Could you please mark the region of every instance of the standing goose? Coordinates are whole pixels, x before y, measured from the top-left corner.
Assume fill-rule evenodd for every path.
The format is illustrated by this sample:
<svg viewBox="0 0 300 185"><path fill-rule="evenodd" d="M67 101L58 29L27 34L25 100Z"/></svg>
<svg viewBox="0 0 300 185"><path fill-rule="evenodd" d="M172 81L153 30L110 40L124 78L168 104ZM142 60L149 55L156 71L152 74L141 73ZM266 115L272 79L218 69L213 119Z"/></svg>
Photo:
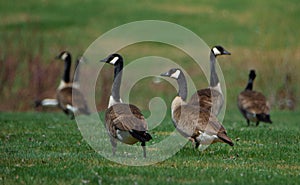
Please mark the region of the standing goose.
<svg viewBox="0 0 300 185"><path fill-rule="evenodd" d="M122 76L123 62L123 58L118 54L112 54L105 59L100 61L114 65L114 79L112 87L111 94L108 107L105 113L105 118L106 128L109 134L112 147L113 155L115 155L117 144L117 140L130 145L140 142L143 149L143 156L146 157L146 153L145 142L146 142L152 139L151 135L147 132L148 128L147 123L144 117L139 108L134 105L122 103L120 96L120 88Z"/></svg>
<svg viewBox="0 0 300 185"><path fill-rule="evenodd" d="M72 86L77 89L79 89L80 84L79 83L79 63L83 63L81 62L84 61L83 57L78 57L76 63L74 71L74 76L73 81L72 83L68 82L67 85L62 80L59 86ZM65 51L63 51L60 55L55 58L57 59L61 59L63 58L68 59L67 66L65 66L64 73L64 77L63 75L64 81L69 81L70 79L71 78L67 76L70 76L71 60L71 55L69 52ZM50 98L46 98L42 100L36 100L35 103L35 107L43 106L44 107L57 107L59 104L57 100L57 99ZM61 88L63 87L58 87L58 89Z"/></svg>
<svg viewBox="0 0 300 185"><path fill-rule="evenodd" d="M238 97L238 107L240 111L246 119L247 121L248 126L250 125L250 121L256 122L256 126L258 126L260 121L266 122L268 123L272 123L271 119L270 118L270 106L266 98L262 93L251 90L253 89L253 82L256 76L255 71L256 70L250 70L248 83L244 91L241 92Z"/></svg>
<svg viewBox="0 0 300 185"><path fill-rule="evenodd" d="M186 103L187 93L187 83L184 75L182 71L177 68L173 68L167 72L160 75L163 76L170 77L176 79L179 87L178 95L174 99L171 104L172 118L174 125L179 132L185 137L196 143L196 149L201 145L207 145L211 143L219 142L223 142L228 144L232 147L234 145L231 139L227 135L226 130L218 120L215 115L211 114L208 110L192 105Z"/></svg>
<svg viewBox="0 0 300 185"><path fill-rule="evenodd" d="M227 51L221 46L215 46L211 48L210 57L210 86L207 88L199 90L195 93L192 96L189 102L189 104L202 107L203 108L210 111L216 116L218 115L222 108L224 103L224 99L220 84L217 73L216 72L215 65L216 61L216 57L220 55L230 55L231 53Z"/></svg>
<svg viewBox="0 0 300 185"><path fill-rule="evenodd" d="M79 90L76 86L73 86L73 84L70 80L71 57L70 53L64 50L61 54L56 57L56 58L64 61L65 65L64 70L63 77L58 88L57 89L56 98L58 102L58 106L68 115L69 115L72 120L76 114L81 114L89 115L91 113L90 112L85 99L81 92Z"/></svg>

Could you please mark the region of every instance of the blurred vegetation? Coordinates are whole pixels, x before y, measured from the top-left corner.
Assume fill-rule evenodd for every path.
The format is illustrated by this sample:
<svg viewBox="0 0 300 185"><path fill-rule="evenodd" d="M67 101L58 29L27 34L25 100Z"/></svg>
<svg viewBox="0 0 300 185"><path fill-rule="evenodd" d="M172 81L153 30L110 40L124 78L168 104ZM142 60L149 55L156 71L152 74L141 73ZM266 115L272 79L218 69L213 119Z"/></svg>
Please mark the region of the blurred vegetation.
<svg viewBox="0 0 300 185"><path fill-rule="evenodd" d="M237 0L228 1L212 0L198 1L194 0L182 1L177 0L149 1L139 1L135 0L128 2L118 0L114 1L82 0L48 0L8 1L0 0L0 60L1 64L0 77L0 99L2 103L0 107L0 111L18 111L33 110L33 101L38 98L53 97L61 76L63 64L53 59L62 50L69 50L75 57L83 53L88 46L103 33L117 26L134 21L150 19L170 21L186 27L197 34L210 46L220 44L233 53L230 57L219 58L219 63L222 68L227 87L227 105L229 109L236 108L236 96L245 86L249 69L256 68L258 76L254 88L267 95L274 108L278 107L278 102L282 102L287 94L292 94L294 101L299 101L299 86L296 82L300 80L298 71L300 56L299 37L297 32L299 28L300 4L295 0L282 1L278 0L268 1L247 1L241 2ZM133 59L150 55L157 55L187 63L183 65L201 89L207 86L207 81L201 73L193 67L193 63L187 55L170 47L156 47L156 45L144 43L127 47L120 51L129 63ZM157 96L155 89L144 88L150 85L145 83L137 86L136 90L140 96L132 96L131 100L144 109L148 107L148 102L140 97L148 97ZM107 104L103 101L108 94L97 93L105 98L97 98L98 108L102 109ZM100 79L99 86L111 86L111 81L104 84ZM287 88L285 81L287 74L291 80ZM99 78L111 74L105 71ZM175 90L167 88L171 93ZM283 93L283 89L290 89Z"/></svg>

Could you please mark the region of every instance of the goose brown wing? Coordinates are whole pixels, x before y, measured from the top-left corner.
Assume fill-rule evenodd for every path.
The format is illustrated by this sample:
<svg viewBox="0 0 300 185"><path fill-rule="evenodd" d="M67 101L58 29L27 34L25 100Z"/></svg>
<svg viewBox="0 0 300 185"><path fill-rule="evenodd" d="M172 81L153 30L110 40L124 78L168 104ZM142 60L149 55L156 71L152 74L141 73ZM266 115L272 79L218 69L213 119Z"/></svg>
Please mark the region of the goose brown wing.
<svg viewBox="0 0 300 185"><path fill-rule="evenodd" d="M240 93L238 97L238 104L239 108L246 111L251 113L260 114L264 113L265 114L269 114L270 110L270 106L266 99L266 98L262 93L254 91L244 91Z"/></svg>
<svg viewBox="0 0 300 185"><path fill-rule="evenodd" d="M210 135L217 135L220 139L229 144L233 147L233 144L231 140L227 135L226 131L222 124L218 121L217 117L212 114L210 114L210 111L203 109L196 108L195 106L187 105L182 105L177 108L173 113L174 122L175 126L182 135L186 137L196 137L200 135L199 131L200 132L204 132Z"/></svg>
<svg viewBox="0 0 300 185"><path fill-rule="evenodd" d="M205 129L208 123L209 119L209 115L208 111L204 109L200 109L199 107L188 105L182 105L173 111L173 116L175 127L179 130L180 134L181 132L186 138L198 133L194 133L199 131L203 132Z"/></svg>
<svg viewBox="0 0 300 185"><path fill-rule="evenodd" d="M60 106L64 109L66 109L66 107L68 104L73 106L77 108L79 111L80 112L86 114L90 114L86 101L82 93L77 89L70 87L66 87L57 92L57 99L59 103Z"/></svg>
<svg viewBox="0 0 300 185"><path fill-rule="evenodd" d="M58 91L57 92L57 99L59 103L59 106L64 109L66 109L66 105L72 105L72 88L70 87L66 87Z"/></svg>
<svg viewBox="0 0 300 185"><path fill-rule="evenodd" d="M222 94L218 91L210 88L205 88L207 89L202 89L193 94L190 100L189 104L197 106L201 105L200 106L200 107L207 110L211 110L215 113L218 114L219 111L222 106L223 102L223 98ZM213 111L212 109L213 107Z"/></svg>
<svg viewBox="0 0 300 185"><path fill-rule="evenodd" d="M107 110L105 115L106 125L109 130L113 135L114 136L116 136L116 129L124 131L130 131L134 130L139 131L147 131L147 124L145 119L141 112L136 106L128 104L124 104L120 103L121 104L116 104L112 106L108 109Z"/></svg>

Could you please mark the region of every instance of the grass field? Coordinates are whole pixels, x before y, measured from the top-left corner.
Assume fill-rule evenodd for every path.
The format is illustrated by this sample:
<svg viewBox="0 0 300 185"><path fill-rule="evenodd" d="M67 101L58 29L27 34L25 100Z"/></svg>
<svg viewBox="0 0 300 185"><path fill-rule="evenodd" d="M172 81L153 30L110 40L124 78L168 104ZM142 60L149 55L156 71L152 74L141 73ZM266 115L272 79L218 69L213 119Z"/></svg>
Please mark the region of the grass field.
<svg viewBox="0 0 300 185"><path fill-rule="evenodd" d="M278 95L282 89L288 89L294 97L295 103L299 102L300 38L298 32L299 28L300 4L295 0L252 1L190 0L132 1L76 0L8 1L0 0L0 98L0 184L300 184L300 129L299 125L300 115L299 106L293 111L278 110L278 102L282 100ZM121 165L110 161L95 152L83 138L75 122L70 120L61 112L34 112L33 101L37 98L53 96L62 72L61 63L52 59L62 50L70 50L75 57L83 53L92 42L102 34L120 25L139 20L160 20L169 21L186 27L201 37L209 46L221 44L233 54L229 57L223 57L219 59L227 86L227 107L223 123L235 144L234 148L220 143L211 146L203 152L193 149L191 143L186 144L177 154L167 160L150 166L136 167ZM236 99L238 94L246 85L248 70L255 67L257 74L254 88L265 93L272 106L271 116L274 124L270 125L261 123L258 127L252 126L248 127L236 107ZM187 54L173 47L154 43L140 43L126 47L119 51L124 57L127 63L141 57L155 55L171 59L184 68L199 88L207 87L207 81ZM148 115L148 99L161 95L168 104L176 93L170 86L149 83L149 79L143 79L133 88L130 95L131 102L136 104ZM112 68L105 68L99 79L96 101L99 112L106 107L108 95L103 93L102 88L110 89ZM164 122L167 127L156 130L152 134L159 138L172 131L173 127L168 113ZM292 80L288 87L284 81L285 75L290 75ZM109 83L101 81L105 77Z"/></svg>
<svg viewBox="0 0 300 185"><path fill-rule="evenodd" d="M229 134L233 139L236 145L232 148L224 144L214 144L202 152L193 149L191 143L186 144L177 154L167 160L154 165L137 167L126 166L111 162L95 152L83 139L78 129L75 121L68 120L66 116L60 113L0 113L1 128L0 179L0 184L201 184L300 184L300 161L299 154L300 130L297 122L300 118L298 112L273 112L272 117L274 124L262 124L257 127L253 126L247 127L245 122L237 111L227 113L224 122ZM167 124L172 124L170 119L166 119ZM159 131L153 134L159 135Z"/></svg>

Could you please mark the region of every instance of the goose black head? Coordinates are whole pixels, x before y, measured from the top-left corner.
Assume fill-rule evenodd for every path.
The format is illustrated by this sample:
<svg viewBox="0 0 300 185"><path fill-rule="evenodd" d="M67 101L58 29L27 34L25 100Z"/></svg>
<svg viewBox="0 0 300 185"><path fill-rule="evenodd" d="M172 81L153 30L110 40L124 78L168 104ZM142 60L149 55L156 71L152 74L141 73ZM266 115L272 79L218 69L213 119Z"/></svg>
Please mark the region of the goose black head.
<svg viewBox="0 0 300 185"><path fill-rule="evenodd" d="M250 69L249 78L250 79L254 80L256 76L255 70L252 69L251 71Z"/></svg>
<svg viewBox="0 0 300 185"><path fill-rule="evenodd" d="M222 55L231 55L231 53L226 50L221 46L215 46L213 47L212 47L211 51L215 56Z"/></svg>
<svg viewBox="0 0 300 185"><path fill-rule="evenodd" d="M56 55L56 59L60 59L64 61L69 60L71 60L71 56L70 52L66 51L62 51L57 57Z"/></svg>
<svg viewBox="0 0 300 185"><path fill-rule="evenodd" d="M119 64L119 63L123 61L123 60L122 56L116 53L109 55L108 57L100 61L101 62L109 63L110 64L115 66Z"/></svg>
<svg viewBox="0 0 300 185"><path fill-rule="evenodd" d="M167 72L161 74L160 76L170 77L171 78L178 79L180 75L182 72L180 69L176 68L173 68L171 69Z"/></svg>

